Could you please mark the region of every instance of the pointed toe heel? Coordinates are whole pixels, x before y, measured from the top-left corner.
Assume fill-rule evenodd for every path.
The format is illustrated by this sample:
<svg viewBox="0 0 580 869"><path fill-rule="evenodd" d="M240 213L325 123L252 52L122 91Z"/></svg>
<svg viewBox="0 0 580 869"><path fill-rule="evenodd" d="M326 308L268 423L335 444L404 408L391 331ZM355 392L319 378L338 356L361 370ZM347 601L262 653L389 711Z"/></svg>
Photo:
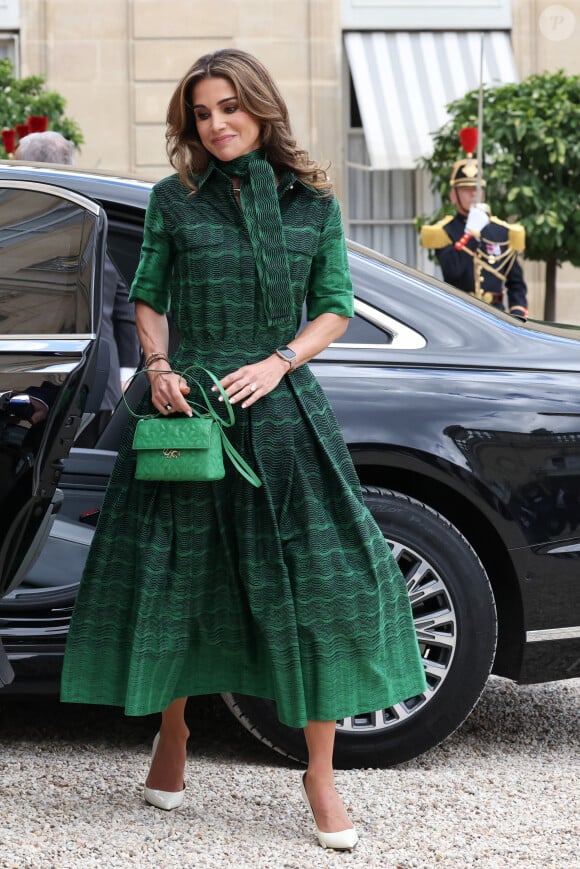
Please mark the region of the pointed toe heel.
<svg viewBox="0 0 580 869"><path fill-rule="evenodd" d="M178 808L184 803L185 786L181 791L175 792L171 792L154 789L144 786L144 798L147 803L155 807L168 811ZM160 735L158 732L153 740L152 755L152 761L154 757L159 743Z"/></svg>
<svg viewBox="0 0 580 869"><path fill-rule="evenodd" d="M359 839L356 829L352 828L336 832L326 832L319 830L313 810L304 785L306 773L304 773L301 779L301 793L313 819L316 833L319 843L322 847L337 850L353 850L358 843Z"/></svg>
<svg viewBox="0 0 580 869"><path fill-rule="evenodd" d="M169 811L181 807L184 801L184 790L177 792L170 792L149 788L145 785L144 790L144 798L147 803L162 810Z"/></svg>

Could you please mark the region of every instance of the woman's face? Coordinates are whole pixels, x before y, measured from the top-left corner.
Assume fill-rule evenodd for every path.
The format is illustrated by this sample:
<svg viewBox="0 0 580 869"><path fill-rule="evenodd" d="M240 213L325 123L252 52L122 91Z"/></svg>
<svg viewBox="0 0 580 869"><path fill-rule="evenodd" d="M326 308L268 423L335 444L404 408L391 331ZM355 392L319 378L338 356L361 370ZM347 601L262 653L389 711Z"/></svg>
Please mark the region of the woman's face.
<svg viewBox="0 0 580 869"><path fill-rule="evenodd" d="M261 144L261 132L259 123L254 117L240 108L235 93L234 87L228 79L220 77L201 79L193 88L192 99L197 131L202 144L210 154L222 161L227 162L258 149Z"/></svg>

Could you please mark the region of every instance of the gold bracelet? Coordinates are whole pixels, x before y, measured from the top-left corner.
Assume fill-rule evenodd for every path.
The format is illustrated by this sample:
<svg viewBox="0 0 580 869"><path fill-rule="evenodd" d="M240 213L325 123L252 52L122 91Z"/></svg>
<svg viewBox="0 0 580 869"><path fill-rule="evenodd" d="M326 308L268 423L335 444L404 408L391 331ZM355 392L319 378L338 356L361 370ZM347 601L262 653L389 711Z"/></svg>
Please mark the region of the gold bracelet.
<svg viewBox="0 0 580 869"><path fill-rule="evenodd" d="M145 360L144 367L148 368L151 364L153 362L161 359L169 362L169 359L167 355L161 352L151 352Z"/></svg>

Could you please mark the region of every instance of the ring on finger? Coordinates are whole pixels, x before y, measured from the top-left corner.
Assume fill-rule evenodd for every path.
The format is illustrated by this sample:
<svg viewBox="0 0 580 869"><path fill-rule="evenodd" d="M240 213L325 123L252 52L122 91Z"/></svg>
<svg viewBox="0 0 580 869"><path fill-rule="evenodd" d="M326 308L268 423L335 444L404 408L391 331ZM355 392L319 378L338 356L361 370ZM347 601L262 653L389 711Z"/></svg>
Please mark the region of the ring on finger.
<svg viewBox="0 0 580 869"><path fill-rule="evenodd" d="M254 392L256 389L256 385L255 383L251 383L250 385L249 383L249 388L251 392Z"/></svg>
<svg viewBox="0 0 580 869"><path fill-rule="evenodd" d="M168 403L168 404L165 405L165 409L169 411L172 410L172 405Z"/></svg>

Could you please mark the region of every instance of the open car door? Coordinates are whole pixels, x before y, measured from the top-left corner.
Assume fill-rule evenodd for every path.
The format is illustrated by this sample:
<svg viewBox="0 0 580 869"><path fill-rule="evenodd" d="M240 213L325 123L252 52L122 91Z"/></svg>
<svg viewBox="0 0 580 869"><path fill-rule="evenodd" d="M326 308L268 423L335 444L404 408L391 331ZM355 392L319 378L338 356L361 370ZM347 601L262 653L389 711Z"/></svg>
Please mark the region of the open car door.
<svg viewBox="0 0 580 869"><path fill-rule="evenodd" d="M66 189L31 181L0 180L0 597L16 587L26 575L44 545L62 497L57 487L64 459L68 454L81 420L96 367L96 348L100 321L103 259L106 235L106 215L98 204ZM0 684L11 680L10 668L0 646Z"/></svg>

